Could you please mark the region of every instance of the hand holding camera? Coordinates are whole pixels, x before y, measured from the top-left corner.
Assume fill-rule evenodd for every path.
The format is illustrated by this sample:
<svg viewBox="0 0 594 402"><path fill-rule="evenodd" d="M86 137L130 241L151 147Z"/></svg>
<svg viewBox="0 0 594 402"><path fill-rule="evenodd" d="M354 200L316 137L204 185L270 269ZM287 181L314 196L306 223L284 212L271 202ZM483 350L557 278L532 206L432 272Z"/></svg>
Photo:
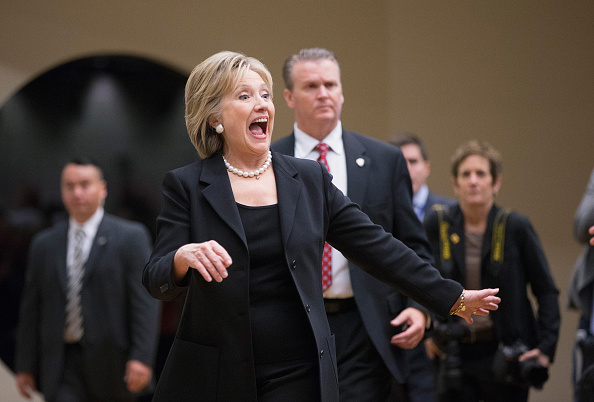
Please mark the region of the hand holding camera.
<svg viewBox="0 0 594 402"><path fill-rule="evenodd" d="M520 341L516 341L513 345L506 345L500 344L493 363L493 371L496 378L501 381L506 383L519 385L523 384L528 385L537 389L542 389L543 385L549 379L548 368L550 362L549 357L545 355L538 349L533 349L529 350L527 346Z"/></svg>

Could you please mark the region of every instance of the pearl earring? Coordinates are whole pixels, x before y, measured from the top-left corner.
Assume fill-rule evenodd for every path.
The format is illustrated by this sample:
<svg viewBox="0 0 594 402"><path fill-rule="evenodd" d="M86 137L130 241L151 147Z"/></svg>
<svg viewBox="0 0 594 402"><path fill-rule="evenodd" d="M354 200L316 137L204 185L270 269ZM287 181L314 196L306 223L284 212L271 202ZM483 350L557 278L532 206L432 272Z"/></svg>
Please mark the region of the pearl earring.
<svg viewBox="0 0 594 402"><path fill-rule="evenodd" d="M218 124L215 129L218 134L222 134L224 132L224 128L222 124Z"/></svg>

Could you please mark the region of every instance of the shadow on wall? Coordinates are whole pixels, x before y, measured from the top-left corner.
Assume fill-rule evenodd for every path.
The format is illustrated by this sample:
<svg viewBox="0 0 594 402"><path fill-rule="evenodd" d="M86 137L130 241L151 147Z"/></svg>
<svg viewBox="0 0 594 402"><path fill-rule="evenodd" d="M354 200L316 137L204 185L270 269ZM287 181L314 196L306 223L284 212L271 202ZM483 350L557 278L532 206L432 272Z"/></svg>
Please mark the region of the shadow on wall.
<svg viewBox="0 0 594 402"><path fill-rule="evenodd" d="M54 68L31 81L0 108L0 160L0 298L0 357L10 369L14 367L14 340L20 297L23 286L28 246L32 236L38 231L67 216L60 200L59 178L63 165L74 156L88 156L98 161L104 171L108 189L106 208L108 212L144 223L154 236L155 221L161 206L160 184L165 171L196 161L196 153L187 135L184 118L184 91L187 75L148 59L119 55L102 55L75 60ZM162 321L169 323L162 331L169 331L176 326L177 308L163 307L170 316Z"/></svg>

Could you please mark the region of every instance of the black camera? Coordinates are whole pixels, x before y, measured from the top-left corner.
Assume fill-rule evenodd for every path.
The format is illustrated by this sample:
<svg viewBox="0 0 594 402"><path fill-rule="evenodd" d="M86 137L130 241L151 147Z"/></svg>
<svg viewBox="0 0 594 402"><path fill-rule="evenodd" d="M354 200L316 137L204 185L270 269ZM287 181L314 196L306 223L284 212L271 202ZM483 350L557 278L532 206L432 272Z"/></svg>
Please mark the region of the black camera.
<svg viewBox="0 0 594 402"><path fill-rule="evenodd" d="M439 394L446 394L460 389L462 385L462 363L460 353L460 342L467 334L467 330L464 325L456 321L450 321L446 322L441 322L436 325L433 334L433 340L443 353L440 359L438 376L437 389Z"/></svg>
<svg viewBox="0 0 594 402"><path fill-rule="evenodd" d="M543 366L534 358L521 362L517 358L530 349L521 341L517 341L511 345L500 344L494 358L493 365L493 374L498 381L519 386L530 386L537 389L542 389L549 376L547 368Z"/></svg>

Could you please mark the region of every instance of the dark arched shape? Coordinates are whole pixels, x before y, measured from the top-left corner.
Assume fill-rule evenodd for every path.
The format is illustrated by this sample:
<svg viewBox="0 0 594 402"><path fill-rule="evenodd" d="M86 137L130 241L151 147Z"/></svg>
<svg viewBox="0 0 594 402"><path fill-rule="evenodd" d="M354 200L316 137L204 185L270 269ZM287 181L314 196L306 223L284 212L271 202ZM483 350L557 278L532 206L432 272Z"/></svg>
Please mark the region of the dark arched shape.
<svg viewBox="0 0 594 402"><path fill-rule="evenodd" d="M155 220L161 205L160 186L163 175L168 170L194 161L197 155L187 136L184 118L184 90L187 74L146 58L122 55L100 55L75 60L55 67L29 82L0 108L0 252L0 356L9 367L13 367L14 328L23 284L27 250L32 235L65 215L60 199L59 178L64 163L72 157L82 155L92 157L102 165L108 185L107 211L144 223L154 233Z"/></svg>

